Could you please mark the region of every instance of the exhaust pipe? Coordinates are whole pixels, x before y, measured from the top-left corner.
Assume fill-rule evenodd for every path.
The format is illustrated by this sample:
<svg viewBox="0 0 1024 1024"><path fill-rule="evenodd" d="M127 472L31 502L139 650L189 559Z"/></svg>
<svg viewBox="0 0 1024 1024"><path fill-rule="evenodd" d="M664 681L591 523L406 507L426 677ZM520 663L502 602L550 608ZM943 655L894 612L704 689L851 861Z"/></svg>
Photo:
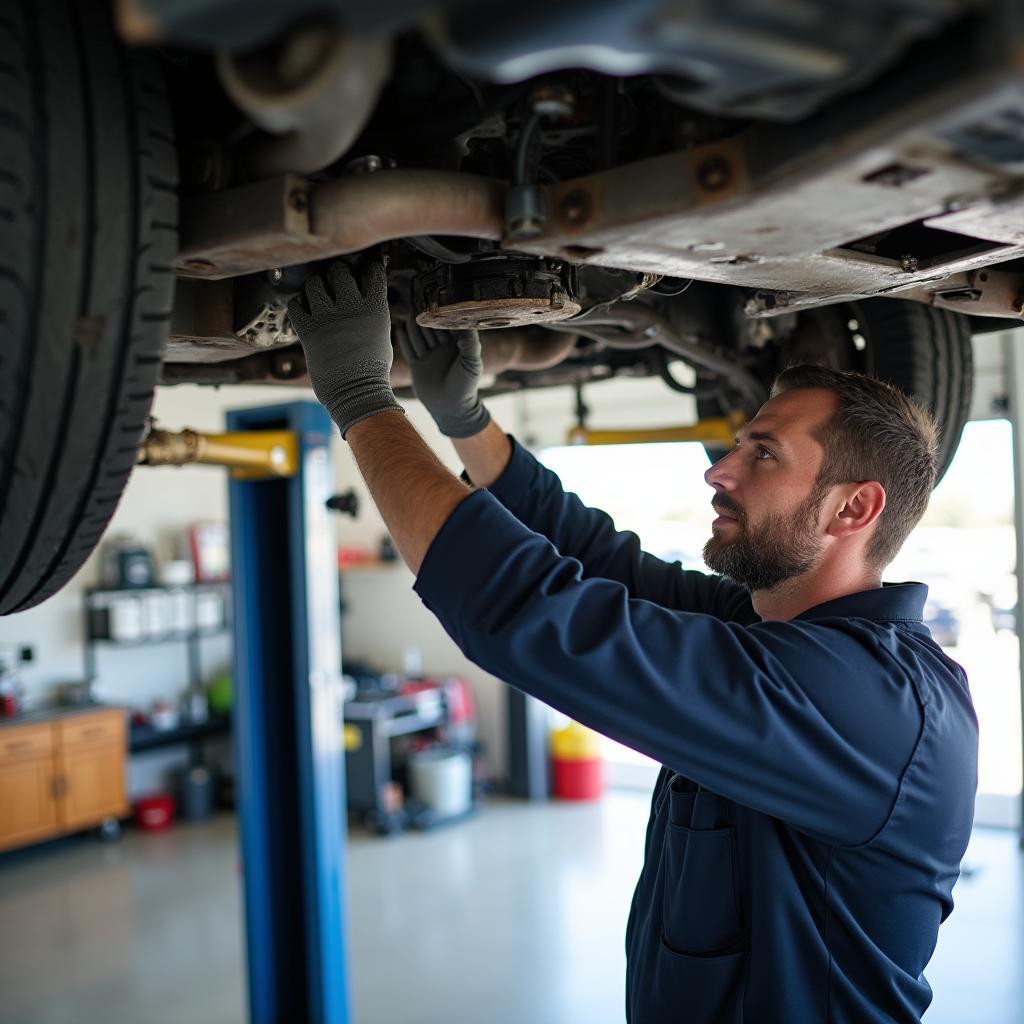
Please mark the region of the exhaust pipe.
<svg viewBox="0 0 1024 1024"><path fill-rule="evenodd" d="M532 371L545 369L558 365L573 351L577 340L577 334L561 331L547 330L539 327L526 329L509 328L481 333L481 354L484 376L491 377L507 370ZM392 387L412 387L411 368L396 344L394 360L391 371Z"/></svg>
<svg viewBox="0 0 1024 1024"><path fill-rule="evenodd" d="M504 232L504 188L499 182L476 175L432 170L394 169L340 179L315 187L310 194L311 227L313 235L324 240L335 255L360 251L384 241L416 235L446 235L501 240Z"/></svg>
<svg viewBox="0 0 1024 1024"><path fill-rule="evenodd" d="M228 96L265 134L258 133L241 142L232 156L245 177L251 180L287 173L307 174L323 169L346 152L366 125L391 66L391 46L387 40L366 38L321 25L309 25L293 30L278 44L240 54L221 52L216 57L217 73Z"/></svg>

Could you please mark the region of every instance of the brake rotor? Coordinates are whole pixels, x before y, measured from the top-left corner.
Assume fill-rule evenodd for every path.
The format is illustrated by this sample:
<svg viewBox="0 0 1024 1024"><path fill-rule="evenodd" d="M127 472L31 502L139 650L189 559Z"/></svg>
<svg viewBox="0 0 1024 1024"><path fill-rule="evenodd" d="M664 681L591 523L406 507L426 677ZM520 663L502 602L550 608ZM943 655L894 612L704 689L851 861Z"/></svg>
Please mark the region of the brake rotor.
<svg viewBox="0 0 1024 1024"><path fill-rule="evenodd" d="M416 282L419 311L415 320L422 327L444 330L490 329L525 326L562 320L579 313L581 308L575 297L576 281L574 267L563 262L515 255L499 254L456 265L442 265L421 275Z"/></svg>

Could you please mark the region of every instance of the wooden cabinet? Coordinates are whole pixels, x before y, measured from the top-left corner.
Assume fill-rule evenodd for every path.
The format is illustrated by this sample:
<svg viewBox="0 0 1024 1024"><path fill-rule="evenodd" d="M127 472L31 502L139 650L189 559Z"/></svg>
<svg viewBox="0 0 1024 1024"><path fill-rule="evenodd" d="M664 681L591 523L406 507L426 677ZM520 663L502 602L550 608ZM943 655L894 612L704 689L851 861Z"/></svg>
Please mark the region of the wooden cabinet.
<svg viewBox="0 0 1024 1024"><path fill-rule="evenodd" d="M80 712L32 724L0 726L0 851L98 824L106 819L121 817L128 813L125 789L125 754L126 738L124 713L120 709Z"/></svg>
<svg viewBox="0 0 1024 1024"><path fill-rule="evenodd" d="M57 783L53 760L52 727L48 724L5 727L0 732L0 848L7 848L46 838L57 833Z"/></svg>

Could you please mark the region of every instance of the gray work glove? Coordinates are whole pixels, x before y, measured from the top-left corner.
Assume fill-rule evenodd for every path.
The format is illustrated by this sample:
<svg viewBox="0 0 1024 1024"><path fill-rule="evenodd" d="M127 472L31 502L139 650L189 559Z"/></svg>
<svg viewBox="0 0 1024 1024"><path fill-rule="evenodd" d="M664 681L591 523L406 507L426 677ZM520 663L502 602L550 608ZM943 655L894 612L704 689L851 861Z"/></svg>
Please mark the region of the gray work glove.
<svg viewBox="0 0 1024 1024"><path fill-rule="evenodd" d="M364 271L361 292L348 268L342 261L334 261L324 274L308 278L304 291L289 301L288 314L303 346L309 375L315 395L337 424L343 437L351 426L368 417L387 410L404 411L395 398L389 378L393 357L385 271L382 263L373 263Z"/></svg>
<svg viewBox="0 0 1024 1024"><path fill-rule="evenodd" d="M478 387L483 368L479 336L476 330L437 331L419 326L413 319L407 323L407 340L400 339L400 345L410 365L415 393L431 415L444 435L455 439L473 436L483 430L492 419L478 396Z"/></svg>

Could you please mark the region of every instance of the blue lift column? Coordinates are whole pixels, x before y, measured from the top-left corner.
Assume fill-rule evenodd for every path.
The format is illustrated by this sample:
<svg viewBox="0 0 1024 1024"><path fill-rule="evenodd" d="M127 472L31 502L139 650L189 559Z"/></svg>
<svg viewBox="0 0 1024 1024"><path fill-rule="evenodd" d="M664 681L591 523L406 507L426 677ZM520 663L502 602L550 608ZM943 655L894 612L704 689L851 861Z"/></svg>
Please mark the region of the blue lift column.
<svg viewBox="0 0 1024 1024"><path fill-rule="evenodd" d="M288 430L298 434L298 473L286 478L230 481L230 509L235 635L235 711L236 781L243 867L248 971L249 1017L251 1024L347 1024L349 1018L344 900L346 832L339 603L335 543L326 503L334 485L329 443L334 427L323 407L308 401L229 412L227 420L230 431Z"/></svg>

